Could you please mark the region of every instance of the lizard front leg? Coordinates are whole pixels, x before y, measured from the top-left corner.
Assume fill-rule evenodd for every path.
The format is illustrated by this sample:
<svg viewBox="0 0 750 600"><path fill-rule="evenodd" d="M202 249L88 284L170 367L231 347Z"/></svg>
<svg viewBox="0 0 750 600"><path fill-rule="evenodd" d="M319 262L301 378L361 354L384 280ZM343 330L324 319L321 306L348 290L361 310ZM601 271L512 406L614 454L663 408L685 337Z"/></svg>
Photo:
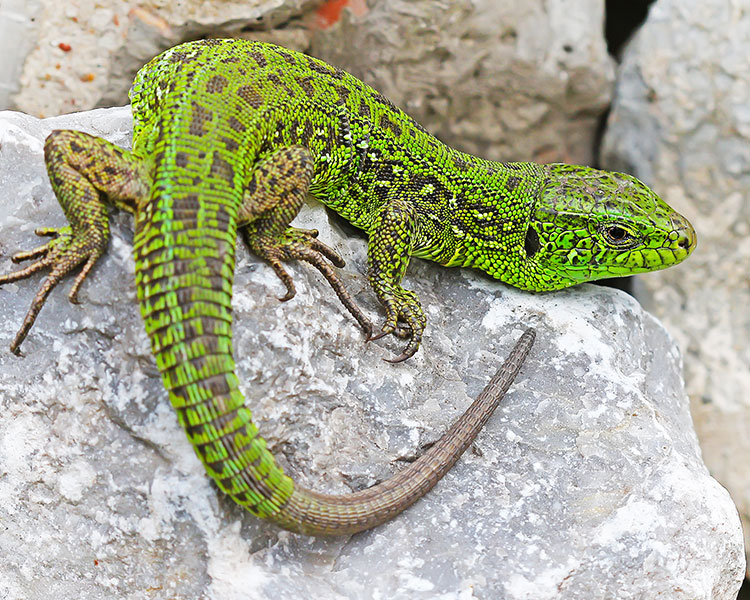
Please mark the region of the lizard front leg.
<svg viewBox="0 0 750 600"><path fill-rule="evenodd" d="M281 261L301 260L309 263L319 270L332 287L342 303L370 338L372 330L372 323L357 305L331 266L344 267L344 261L335 251L317 239L318 231L290 227L290 223L299 212L305 200L313 174L313 161L310 152L302 146L292 146L278 150L258 163L250 174L239 216L239 227L248 246L254 253L266 260L284 284L288 292L279 300L286 301L294 297L296 291L292 278L283 266Z"/></svg>
<svg viewBox="0 0 750 600"><path fill-rule="evenodd" d="M69 273L79 266L84 265L75 279L69 294L70 301L77 304L77 295L82 283L106 249L110 234L107 208L104 198L121 208L134 212L137 202L148 194L150 177L144 165L129 152L103 139L81 132L66 130L56 130L47 137L44 150L45 161L51 185L70 225L59 228L41 228L36 230L37 235L53 237L49 242L30 251L17 253L12 257L13 263L36 258L32 264L18 271L0 276L0 284L18 281L44 269L51 270L37 293L25 318L10 347L15 354L20 354L20 346L28 333L52 289Z"/></svg>
<svg viewBox="0 0 750 600"><path fill-rule="evenodd" d="M378 298L386 309L386 320L381 332L371 339L378 339L390 333L410 339L402 354L387 362L400 362L414 355L419 347L426 324L426 319L417 296L413 291L402 288L401 283L410 260L416 233L416 214L412 205L399 198L393 198L386 202L376 214L369 231L368 254L368 275L370 283Z"/></svg>

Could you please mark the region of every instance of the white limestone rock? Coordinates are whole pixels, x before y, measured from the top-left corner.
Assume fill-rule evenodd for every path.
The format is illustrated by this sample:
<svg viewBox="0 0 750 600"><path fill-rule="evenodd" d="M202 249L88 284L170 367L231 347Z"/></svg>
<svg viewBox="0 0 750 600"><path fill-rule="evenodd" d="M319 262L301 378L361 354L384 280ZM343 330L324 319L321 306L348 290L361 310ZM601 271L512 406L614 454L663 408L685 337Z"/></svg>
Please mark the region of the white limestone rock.
<svg viewBox="0 0 750 600"><path fill-rule="evenodd" d="M493 598L522 599L734 598L744 567L738 516L726 492L709 476L701 460L681 380L679 352L661 325L621 292L589 286L553 294L533 295L519 292L468 270L446 269L414 259L406 283L420 294L430 322L420 353L402 365L389 365L380 360L400 352L402 341L388 340L367 344L319 275L303 265L290 265L299 291L294 300L280 305L281 286L269 268L240 248L235 285L235 343L239 377L271 450L298 480L319 490L340 493L370 485L388 476L443 432L487 381L526 325L537 327L538 340L514 387L472 447L433 492L387 525L346 539L316 540L284 532L243 512L209 482L178 425L159 380L138 313L133 281L131 218L115 216L110 250L81 289L81 306L67 302L68 283L53 292L24 346L25 359L0 350L0 597L8 600L166 598L276 599L282 597L375 599ZM0 113L0 273L11 269L10 253L34 244L33 228L64 223L47 182L41 154L43 136L54 126L88 130L122 143L127 134L128 109L112 109L41 121L15 113ZM366 282L364 244L314 203L299 218L303 226L313 226L346 257L345 283L375 320L383 316ZM7 348L41 280L37 278L0 287L0 347Z"/></svg>
<svg viewBox="0 0 750 600"><path fill-rule="evenodd" d="M663 320L684 351L686 386L704 458L712 474L729 490L743 517L746 545L750 549L750 451L750 284L750 123L750 80L747 67L750 54L750 14L747 2L732 3L721 0L657 0L642 28L625 52L615 100L605 138L602 159L605 167L628 170L654 187L664 199L692 221L698 233L698 248L684 265L643 279L643 296L652 298L647 306Z"/></svg>

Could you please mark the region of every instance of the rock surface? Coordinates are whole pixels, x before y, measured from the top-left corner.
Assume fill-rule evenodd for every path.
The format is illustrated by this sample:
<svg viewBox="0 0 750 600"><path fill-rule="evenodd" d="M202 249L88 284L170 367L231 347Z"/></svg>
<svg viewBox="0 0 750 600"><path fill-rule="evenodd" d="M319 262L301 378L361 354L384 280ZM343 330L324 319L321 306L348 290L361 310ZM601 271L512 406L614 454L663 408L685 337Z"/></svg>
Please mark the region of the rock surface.
<svg viewBox="0 0 750 600"><path fill-rule="evenodd" d="M313 11L318 2L314 0L224 0L220 3L195 0L144 2L140 0L71 0L67 2L52 0L34 0L30 2L14 0L0 8L0 24L9 35L0 38L0 48L8 64L15 64L13 71L21 70L20 85L10 97L10 106L42 117L91 108L98 105L125 104L135 70L161 51L183 41L211 34L237 33L249 25L264 31L297 16ZM19 31L30 34L35 43L31 49ZM17 86L16 80L0 82L6 86Z"/></svg>
<svg viewBox="0 0 750 600"><path fill-rule="evenodd" d="M432 0L384 0L368 3L363 0L317 2L312 0L226 0L221 3L187 0L178 3L100 0L36 0L32 2L12 2L0 8L0 50L5 58L0 69L0 108L11 107L42 117L89 108L125 104L134 72L164 48L202 36L240 36L274 42L311 52L365 79L449 143L489 158L590 163L597 122L611 98L614 70L603 36L603 0L537 0L521 3L505 0L463 0L436 7ZM356 38L357 53L350 51Z"/></svg>
<svg viewBox="0 0 750 600"><path fill-rule="evenodd" d="M526 160L591 164L598 121L610 102L614 79L614 63L607 50L603 34L604 2L600 0L533 0L525 2L482 0L443 3L438 11L433 0L391 0L371 4L370 10L359 14L346 13L336 27L314 34L312 53L353 73L378 89L438 137L464 151L496 160ZM358 52L350 52L354 38Z"/></svg>
<svg viewBox="0 0 750 600"><path fill-rule="evenodd" d="M723 0L657 0L644 26L625 52L616 97L606 134L602 162L605 167L628 170L654 187L671 205L691 219L698 232L698 247L684 268L663 271L641 281L651 300L647 306L663 320L685 353L685 381L704 458L712 474L728 488L744 519L746 546L750 548L750 451L750 322L750 151L750 80L746 63L750 52L750 13L747 3L734 3Z"/></svg>
<svg viewBox="0 0 750 600"><path fill-rule="evenodd" d="M25 59L34 47L38 31L38 19L33 18L41 11L41 4L39 0L4 0L0 5L0 52L3 58L0 62L0 110L10 107L10 97L19 91L21 76Z"/></svg>
<svg viewBox="0 0 750 600"><path fill-rule="evenodd" d="M0 573L2 600L161 598L269 599L282 597L427 599L480 598L528 599L734 598L744 567L738 516L727 494L708 474L701 460L681 382L679 353L662 326L621 292L588 286L544 296L520 293L467 270L445 269L415 259L407 281L422 297L430 322L422 350L404 365L389 365L380 360L400 351L398 339L367 344L325 284L310 268L290 266L299 290L295 300L280 305L281 286L269 268L240 249L235 284L235 338L239 377L271 449L300 482L339 494L380 481L434 440L481 389L526 325L537 327L539 340L514 387L469 452L425 499L384 527L345 539L315 540L282 532L242 511L210 484L179 426L162 389L138 313L133 282L131 219L116 215L110 251L81 290L82 306L73 306L65 298L69 283L54 291L24 346L25 359L0 351ZM52 128L76 127L123 143L129 130L129 109L111 109L40 121L15 113L0 113L0 271L11 269L9 254L32 243L34 227L64 223L46 179L41 154L43 136ZM347 234L319 205L311 205L300 218L301 226L313 226L346 257L345 282L374 319L381 314L365 281L364 240ZM40 281L38 277L0 288L0 345L7 347Z"/></svg>

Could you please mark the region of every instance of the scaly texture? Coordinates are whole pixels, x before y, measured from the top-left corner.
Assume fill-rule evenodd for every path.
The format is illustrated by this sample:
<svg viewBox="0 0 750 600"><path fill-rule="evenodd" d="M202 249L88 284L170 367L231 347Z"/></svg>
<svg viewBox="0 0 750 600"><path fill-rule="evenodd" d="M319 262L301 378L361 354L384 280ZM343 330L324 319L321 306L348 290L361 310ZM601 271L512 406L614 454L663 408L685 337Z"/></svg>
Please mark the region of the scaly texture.
<svg viewBox="0 0 750 600"><path fill-rule="evenodd" d="M203 40L176 47L155 58L138 73L131 94L135 126L132 153L81 132L55 131L46 139L45 158L53 188L71 225L37 231L54 239L32 251L16 255L13 260L38 259L28 267L0 278L0 283L21 279L43 269L51 269L10 348L17 353L50 291L66 274L83 264L69 297L74 301L81 283L106 248L109 232L105 201L135 214L136 286L147 333L170 400L198 456L220 488L253 513L292 530L312 534L340 534L360 531L391 518L429 490L470 444L513 379L533 342L533 332L524 333L497 377L451 430L421 459L391 479L370 489L342 497L318 494L294 485L265 447L239 389L232 356L231 303L236 236L239 230L252 250L267 260L287 288L285 300L295 295L294 285L281 261L304 260L321 270L347 309L373 339L391 333L409 339L404 352L394 360L405 360L418 350L426 320L416 295L400 285L411 256L425 257L447 266L474 266L512 285L534 291L553 290L583 281L662 268L682 261L696 245L693 227L640 182L630 176L573 166L490 162L449 149L374 90L344 72L311 57L268 44L234 40ZM288 226L309 193L368 233L368 277L386 312L385 326L375 337L369 320L348 295L331 265L344 264L335 252L316 239L317 233Z"/></svg>

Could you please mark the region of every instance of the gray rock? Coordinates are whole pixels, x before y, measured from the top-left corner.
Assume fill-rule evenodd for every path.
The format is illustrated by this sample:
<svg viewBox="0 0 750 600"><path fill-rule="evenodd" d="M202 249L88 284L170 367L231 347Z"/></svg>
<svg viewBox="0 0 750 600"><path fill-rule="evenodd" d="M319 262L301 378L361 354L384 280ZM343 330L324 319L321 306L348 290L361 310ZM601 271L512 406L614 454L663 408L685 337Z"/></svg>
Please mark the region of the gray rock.
<svg viewBox="0 0 750 600"><path fill-rule="evenodd" d="M489 158L590 163L598 121L611 99L615 71L603 37L604 0L536 0L519 3L511 0L463 0L437 5L431 0L351 0L338 15L334 4L310 0L244 0L160 2L157 9L137 0L80 0L74 4L50 0L27 1L0 5L0 47L6 68L0 67L0 109L11 107L40 117L127 102L127 93L136 70L166 47L205 35L250 37L309 51L359 75L449 143Z"/></svg>
<svg viewBox="0 0 750 600"><path fill-rule="evenodd" d="M662 326L632 299L616 291L588 286L553 294L533 295L510 289L468 270L445 269L414 259L407 283L421 295L430 321L422 350L405 364L389 365L380 360L401 350L398 339L367 344L320 277L306 266L290 265L299 291L294 301L278 303L281 286L269 268L240 248L235 284L236 350L240 380L272 450L301 483L323 491L342 493L378 482L415 456L458 416L490 377L526 324L538 328L538 341L517 382L470 451L428 496L386 526L345 539L317 540L282 532L242 511L211 485L178 425L157 375L134 298L131 219L116 215L110 250L82 289L80 307L66 301L67 284L54 291L24 346L25 359L0 351L0 598L5 600L159 598L261 599L282 597L431 599L478 598L529 599L734 598L744 567L738 516L726 492L709 476L701 460L681 381L679 353ZM123 142L130 113L125 108L40 121L14 113L0 113L0 271L11 269L10 252L34 244L33 228L64 223L48 186L41 157L42 138L53 127L76 127ZM365 281L364 241L313 204L300 217L301 226L313 226L348 259L341 276L375 320L382 315ZM40 282L38 278L0 288L0 345L7 347Z"/></svg>
<svg viewBox="0 0 750 600"><path fill-rule="evenodd" d="M237 35L249 26L257 28L261 37L268 36L267 31L313 10L319 3L314 0L224 0L218 3L201 0L182 0L178 3L165 2L145 3L139 0L78 0L72 3L53 0L9 0L0 5L0 50L4 58L0 71L0 109L10 107L41 116L47 116L127 102L127 93L136 70L161 51L184 41L207 35L222 36ZM310 36L299 27L293 31L281 30L274 39L292 43Z"/></svg>
<svg viewBox="0 0 750 600"><path fill-rule="evenodd" d="M207 35L236 35L250 26L258 29L259 36L266 37L269 30L311 11L320 3L315 0L224 0L220 2L207 2L203 0L182 0L178 3L165 2L145 3L139 0L78 0L72 3L53 0L5 0L0 7L0 49L3 59L0 69L0 110L10 106L42 117L100 106L124 103L136 70L160 51L184 41ZM295 45L299 40L310 38L303 27L279 30L274 39Z"/></svg>
<svg viewBox="0 0 750 600"><path fill-rule="evenodd" d="M441 3L438 10L433 0L389 0L370 4L369 11L346 11L338 25L313 36L312 53L363 78L444 141L468 152L496 160L525 160L590 164L598 122L610 102L614 80L614 63L607 50L603 34L604 6L603 0L533 0L524 2L481 0ZM358 52L350 51L354 43Z"/></svg>
<svg viewBox="0 0 750 600"><path fill-rule="evenodd" d="M34 46L38 31L38 19L34 18L41 12L41 0L6 0L0 4L0 54L4 57L0 64L0 110L5 109L9 104L11 95L17 93L20 87L20 80L25 59Z"/></svg>
<svg viewBox="0 0 750 600"><path fill-rule="evenodd" d="M746 63L750 52L750 15L747 2L732 3L721 0L657 0L644 26L625 52L616 97L604 142L603 164L611 168L625 168L652 185L671 205L690 218L698 231L698 247L686 264L642 280L647 306L663 320L685 352L685 380L703 456L712 474L728 489L743 516L746 545L750 549L750 464L744 457L750 455L750 317L750 123L750 80Z"/></svg>

